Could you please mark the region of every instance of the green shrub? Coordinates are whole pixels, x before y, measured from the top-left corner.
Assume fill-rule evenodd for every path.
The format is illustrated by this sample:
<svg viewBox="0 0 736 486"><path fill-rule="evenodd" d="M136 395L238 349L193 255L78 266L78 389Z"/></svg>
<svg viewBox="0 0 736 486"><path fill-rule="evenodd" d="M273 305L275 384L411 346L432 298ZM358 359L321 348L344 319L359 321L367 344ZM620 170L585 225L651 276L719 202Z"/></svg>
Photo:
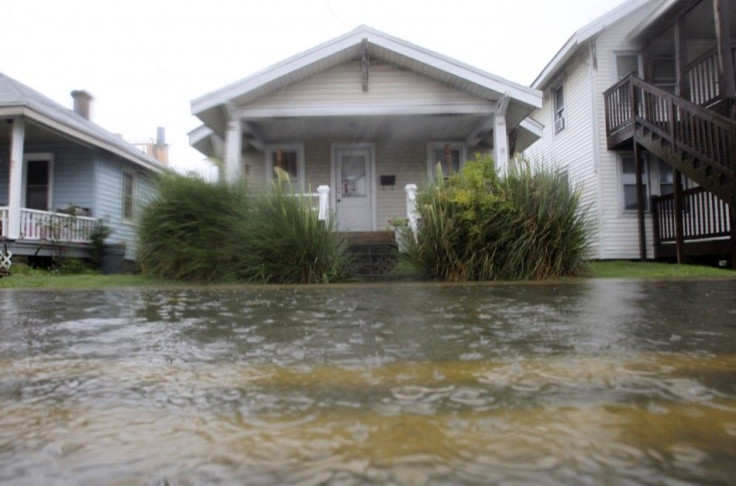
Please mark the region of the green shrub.
<svg viewBox="0 0 736 486"><path fill-rule="evenodd" d="M94 228L90 236L91 246L91 256L90 261L93 268L99 269L101 268L102 254L104 249L105 241L112 233L112 228L108 226L104 219L100 219L95 222Z"/></svg>
<svg viewBox="0 0 736 486"><path fill-rule="evenodd" d="M235 280L243 269L239 265L239 253L246 250L234 234L234 229L248 217L248 200L243 190L221 184L211 184L198 177L186 177L175 174L165 174L158 178L156 194L142 210L139 225L138 260L144 273L158 277L187 280L212 281Z"/></svg>
<svg viewBox="0 0 736 486"><path fill-rule="evenodd" d="M91 273L90 262L76 258L56 258L54 261L54 271L61 275L76 275L86 273Z"/></svg>
<svg viewBox="0 0 736 486"><path fill-rule="evenodd" d="M269 193L255 199L247 224L241 227L243 241L248 250L242 257L248 280L273 283L314 283L335 281L341 279L347 266L347 248L344 239L336 231L335 225L332 220L320 221L309 200L301 197L296 197L286 185L286 193L279 187Z"/></svg>
<svg viewBox="0 0 736 486"><path fill-rule="evenodd" d="M265 194L248 195L242 186L235 187L222 184L211 184L199 178L168 174L159 179L157 196L143 209L140 223L139 260L143 272L158 277L205 281L246 281L280 283L308 283L332 281L340 278L347 262L345 244L332 223L319 221L308 200L285 192L280 183Z"/></svg>
<svg viewBox="0 0 736 486"><path fill-rule="evenodd" d="M475 161L468 162L461 172L444 180L438 170L437 182L418 196L418 210L421 217L417 240L408 250L408 259L421 266L430 277L450 281L510 279L538 279L562 276L584 275L588 272L585 258L590 232L584 210L581 206L579 192L570 189L562 172L540 167L533 170L528 162L521 161L503 178L499 177L490 158L477 156Z"/></svg>

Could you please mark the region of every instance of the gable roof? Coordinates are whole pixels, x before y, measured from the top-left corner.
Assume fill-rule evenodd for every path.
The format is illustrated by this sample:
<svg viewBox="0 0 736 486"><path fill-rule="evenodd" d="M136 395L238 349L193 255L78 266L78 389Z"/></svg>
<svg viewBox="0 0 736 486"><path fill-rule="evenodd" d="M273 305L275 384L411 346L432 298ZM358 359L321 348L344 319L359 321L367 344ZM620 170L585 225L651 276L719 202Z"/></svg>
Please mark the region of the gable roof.
<svg viewBox="0 0 736 486"><path fill-rule="evenodd" d="M165 169L163 165L124 140L119 136L108 131L73 111L59 104L37 91L0 72L0 114L8 116L24 116L50 128L86 143L105 150L117 155L142 167L159 172Z"/></svg>
<svg viewBox="0 0 736 486"><path fill-rule="evenodd" d="M627 0L627 1L603 15L574 33L557 53L550 61L532 83L530 86L536 89L542 89L554 78L557 73L575 54L580 47L591 39L597 36L609 27L617 23L648 4L653 6L668 1L666 0Z"/></svg>
<svg viewBox="0 0 736 486"><path fill-rule="evenodd" d="M243 104L293 83L307 78L360 55L363 38L367 39L369 54L487 99L499 99L505 95L531 109L541 107L541 93L531 88L507 80L451 58L389 35L367 26L363 25L347 33L273 65L241 80L193 100L191 104L192 113L209 125L213 112L228 104Z"/></svg>

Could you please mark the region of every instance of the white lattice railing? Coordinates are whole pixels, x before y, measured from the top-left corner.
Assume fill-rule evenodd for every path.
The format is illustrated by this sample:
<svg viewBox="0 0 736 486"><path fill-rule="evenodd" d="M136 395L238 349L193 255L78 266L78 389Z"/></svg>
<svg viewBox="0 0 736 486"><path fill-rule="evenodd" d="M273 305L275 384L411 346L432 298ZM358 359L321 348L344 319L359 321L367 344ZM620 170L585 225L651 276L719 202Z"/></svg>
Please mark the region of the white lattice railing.
<svg viewBox="0 0 736 486"><path fill-rule="evenodd" d="M7 237L8 219L8 207L0 207L0 237Z"/></svg>
<svg viewBox="0 0 736 486"><path fill-rule="evenodd" d="M60 213L27 209L21 209L21 238L29 240L48 240L60 242L89 243L95 226L95 218L69 215Z"/></svg>
<svg viewBox="0 0 736 486"><path fill-rule="evenodd" d="M313 193L296 193L292 195L295 197L299 197L308 200L311 208L318 213L319 220L323 221L328 219L330 211L329 202L329 196L330 188L324 184L318 187L317 192Z"/></svg>

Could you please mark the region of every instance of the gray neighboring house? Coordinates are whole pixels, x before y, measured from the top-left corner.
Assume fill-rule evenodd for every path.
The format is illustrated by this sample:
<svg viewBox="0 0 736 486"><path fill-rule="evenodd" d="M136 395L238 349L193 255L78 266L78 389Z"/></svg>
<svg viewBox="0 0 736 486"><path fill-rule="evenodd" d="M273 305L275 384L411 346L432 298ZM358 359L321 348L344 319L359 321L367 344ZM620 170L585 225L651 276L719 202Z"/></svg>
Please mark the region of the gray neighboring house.
<svg viewBox="0 0 736 486"><path fill-rule="evenodd" d="M0 237L14 255L34 255L84 257L89 255L91 234L97 220L102 219L113 231L106 243L125 243L127 259L135 259L136 217L141 204L153 191L152 176L166 169L162 164L125 141L120 136L107 131L89 120L90 95L83 91L73 91L74 110L68 109L12 78L0 73L0 128Z"/></svg>

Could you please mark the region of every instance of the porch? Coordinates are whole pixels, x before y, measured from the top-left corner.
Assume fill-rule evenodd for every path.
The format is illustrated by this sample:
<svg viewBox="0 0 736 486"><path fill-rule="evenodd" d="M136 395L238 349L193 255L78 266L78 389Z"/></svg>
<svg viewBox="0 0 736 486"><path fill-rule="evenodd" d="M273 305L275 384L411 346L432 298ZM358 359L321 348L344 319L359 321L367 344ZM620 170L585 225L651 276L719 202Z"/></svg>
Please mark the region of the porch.
<svg viewBox="0 0 736 486"><path fill-rule="evenodd" d="M676 257L681 262L687 256L700 257L708 255L730 257L732 266L736 266L736 232L733 207L736 203L736 76L735 72L736 52L730 34L736 31L736 16L728 2L717 0L693 0L672 3L663 11L644 22L629 36L641 44L640 67L604 92L607 145L610 150L633 150L636 168L636 187L640 258L647 259L644 215L646 206L643 153L648 152L673 168L672 194L654 197L652 201L653 235L656 258ZM688 179L692 188L686 189L683 183Z"/></svg>
<svg viewBox="0 0 736 486"><path fill-rule="evenodd" d="M732 209L736 201L736 122L711 110L668 92L630 74L604 93L606 113L606 129L608 148L614 150L633 150L635 156L640 255L642 259L646 259L644 214L645 210L643 151L648 152L672 167L674 172L673 193L652 198L654 258L676 257L679 263L687 257L730 257L732 266L736 265L736 226ZM697 187L683 189L685 176ZM720 106L725 102L722 98L713 106Z"/></svg>
<svg viewBox="0 0 736 486"><path fill-rule="evenodd" d="M733 221L730 206L721 199L701 187L697 187L682 191L682 203L678 204L674 194L652 197L652 216L655 259L677 258L679 254L690 257L719 257L725 259L736 251L731 231Z"/></svg>
<svg viewBox="0 0 736 486"><path fill-rule="evenodd" d="M10 212L9 207L3 205L0 209L0 239L7 241L8 248L14 255L23 256L58 256L62 254L67 257L90 257L90 245L97 218L24 208L20 209L20 230L18 238L10 238L9 226Z"/></svg>

